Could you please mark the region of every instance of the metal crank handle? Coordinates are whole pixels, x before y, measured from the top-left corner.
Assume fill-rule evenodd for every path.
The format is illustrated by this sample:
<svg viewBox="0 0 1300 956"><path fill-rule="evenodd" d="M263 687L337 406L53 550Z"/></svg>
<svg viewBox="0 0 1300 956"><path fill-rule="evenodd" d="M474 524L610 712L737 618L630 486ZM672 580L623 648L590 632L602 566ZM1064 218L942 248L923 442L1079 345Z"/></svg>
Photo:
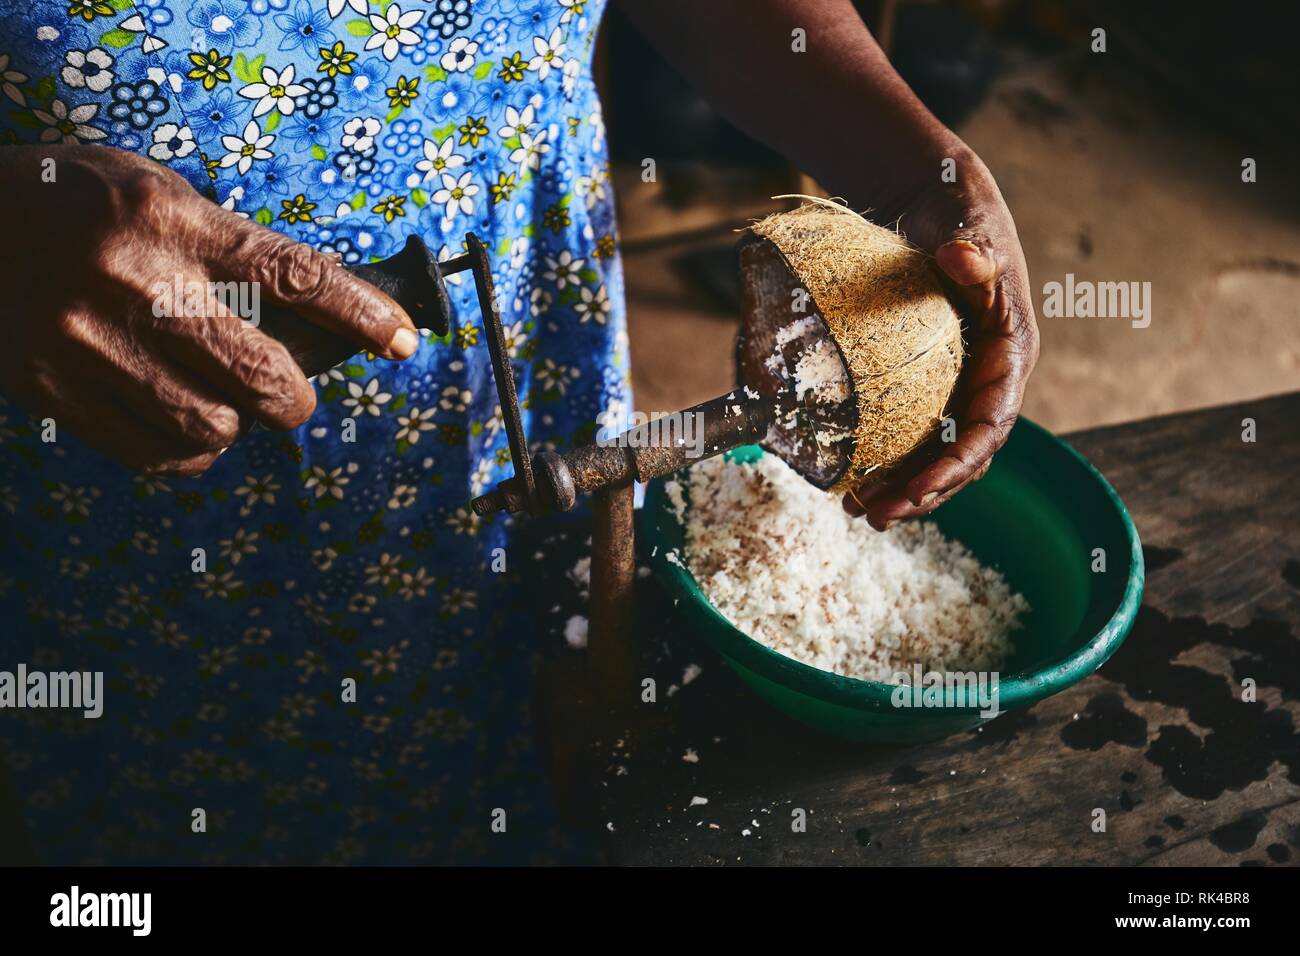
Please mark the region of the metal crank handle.
<svg viewBox="0 0 1300 956"><path fill-rule="evenodd" d="M644 482L740 446L762 441L777 415L775 401L770 397L751 397L739 390L629 429L613 439L564 452L542 451L532 458L532 467L537 495L537 509L532 508L517 477L502 482L492 491L473 500L471 507L477 515L484 516L500 511L567 511L575 506L578 496L636 481Z"/></svg>

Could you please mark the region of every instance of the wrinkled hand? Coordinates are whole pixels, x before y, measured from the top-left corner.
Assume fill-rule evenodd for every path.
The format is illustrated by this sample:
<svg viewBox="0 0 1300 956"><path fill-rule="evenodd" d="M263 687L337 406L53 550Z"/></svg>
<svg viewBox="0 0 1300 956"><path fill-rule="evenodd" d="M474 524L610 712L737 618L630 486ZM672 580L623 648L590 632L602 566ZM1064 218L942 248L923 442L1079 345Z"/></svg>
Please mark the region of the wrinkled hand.
<svg viewBox="0 0 1300 956"><path fill-rule="evenodd" d="M49 416L97 450L142 473L199 475L256 420L278 430L294 428L308 419L315 408L315 391L284 346L229 310L215 295L208 295L199 315L184 315L183 303L156 310L160 290L180 283L257 282L261 300L284 304L315 324L388 358L408 358L419 340L410 319L393 300L308 247L221 209L168 169L135 154L98 146L0 148L0 193L5 194L9 227L0 261L0 328L8 341L0 354L0 378L6 391L37 420ZM42 181L42 160L54 159L55 182Z"/></svg>
<svg viewBox="0 0 1300 956"><path fill-rule="evenodd" d="M1005 442L1021 408L1025 385L1039 355L1039 340L1025 262L1013 220L989 171L969 150L958 159L958 183L937 185L893 212L908 239L932 255L963 317L968 350L962 374L948 409L956 424L956 440L945 444L937 436L913 452L881 480L865 483L843 498L844 509L854 516L865 515L872 526L882 531L898 521L927 514L987 472L993 455Z"/></svg>

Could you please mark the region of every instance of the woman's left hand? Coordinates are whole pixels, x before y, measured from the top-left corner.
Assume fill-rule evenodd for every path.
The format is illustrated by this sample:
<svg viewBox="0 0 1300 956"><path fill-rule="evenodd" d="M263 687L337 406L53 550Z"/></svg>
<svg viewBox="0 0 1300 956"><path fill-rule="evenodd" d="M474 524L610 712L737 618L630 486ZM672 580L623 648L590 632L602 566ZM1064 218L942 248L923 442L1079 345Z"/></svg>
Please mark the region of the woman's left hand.
<svg viewBox="0 0 1300 956"><path fill-rule="evenodd" d="M856 517L865 514L872 526L882 531L899 521L929 513L988 471L993 454L1004 444L1020 410L1026 382L1039 355L1039 339L1024 257L1012 218L988 169L967 149L956 160L957 183L940 183L897 211L901 232L914 244L934 255L937 267L950 286L966 325L967 357L947 413L956 421L955 437L946 443L938 436L909 455L883 479L861 485L842 499L845 510Z"/></svg>

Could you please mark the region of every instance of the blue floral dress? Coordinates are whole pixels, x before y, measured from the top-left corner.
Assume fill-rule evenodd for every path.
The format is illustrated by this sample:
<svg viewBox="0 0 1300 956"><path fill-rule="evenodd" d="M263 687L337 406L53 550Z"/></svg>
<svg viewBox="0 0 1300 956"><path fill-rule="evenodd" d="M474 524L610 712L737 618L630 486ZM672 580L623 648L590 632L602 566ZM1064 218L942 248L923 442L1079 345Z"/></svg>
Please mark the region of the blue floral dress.
<svg viewBox="0 0 1300 956"><path fill-rule="evenodd" d="M42 862L326 863L525 859L565 854L566 841L552 830L527 725L528 630L494 631L493 556L514 560L503 521L479 522L467 503L512 470L472 280L452 277L453 327L402 364L361 354L318 378L318 410L296 433L258 432L232 446L201 479L137 477L60 432L52 444L14 401L0 403L0 669L104 671L106 701L98 721L61 711L0 711L0 749ZM630 403L622 290L602 120L590 70L600 0L0 0L0 142L82 143L143 153L176 171L222 207L355 263L387 257L416 233L448 259L472 230L490 246L505 331L534 449L588 440L601 413L617 416ZM356 443L340 441L345 417L357 421ZM205 809L207 834L193 833L193 809ZM357 680L357 702L343 702L341 683ZM194 570L192 549L205 549L206 568Z"/></svg>

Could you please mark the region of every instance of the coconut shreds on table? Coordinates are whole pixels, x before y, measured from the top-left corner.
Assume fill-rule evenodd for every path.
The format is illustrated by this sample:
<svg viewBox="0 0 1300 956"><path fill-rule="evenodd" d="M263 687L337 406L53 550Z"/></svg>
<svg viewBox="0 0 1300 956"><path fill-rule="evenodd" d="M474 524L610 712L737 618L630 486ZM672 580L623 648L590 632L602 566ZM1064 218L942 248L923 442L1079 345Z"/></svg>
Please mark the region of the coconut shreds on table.
<svg viewBox="0 0 1300 956"><path fill-rule="evenodd" d="M907 522L883 534L844 513L838 497L818 490L772 454L742 465L721 456L690 468L684 556L691 572L714 606L745 633L775 650L811 666L854 678L895 683L917 663L926 671L997 671L1013 651L1011 636L1030 606L1022 595L1012 592L1000 571L985 567L960 543L947 538L929 522Z"/></svg>
<svg viewBox="0 0 1300 956"><path fill-rule="evenodd" d="M588 630L589 624L586 617L579 615L572 615L566 622L564 630L564 636L567 643L571 648L580 649L587 647Z"/></svg>

